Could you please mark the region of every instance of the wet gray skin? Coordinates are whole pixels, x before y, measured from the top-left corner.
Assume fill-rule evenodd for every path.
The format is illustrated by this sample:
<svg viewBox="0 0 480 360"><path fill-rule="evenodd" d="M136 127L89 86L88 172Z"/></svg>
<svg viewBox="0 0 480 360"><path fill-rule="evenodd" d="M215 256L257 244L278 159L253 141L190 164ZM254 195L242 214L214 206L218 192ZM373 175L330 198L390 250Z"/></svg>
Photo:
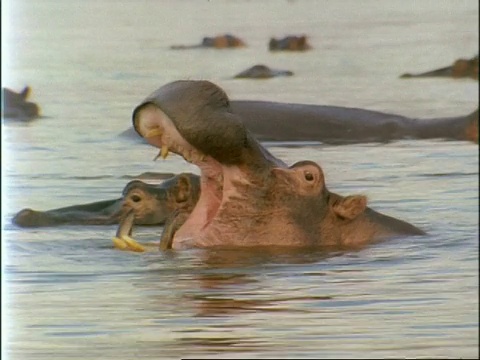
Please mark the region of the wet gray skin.
<svg viewBox="0 0 480 360"><path fill-rule="evenodd" d="M305 51L311 49L311 47L305 35L300 36L287 36L281 39L271 38L269 42L269 51Z"/></svg>
<svg viewBox="0 0 480 360"><path fill-rule="evenodd" d="M16 214L12 219L12 223L20 227L30 228L37 227L45 227L63 225L106 225L118 223L120 206L122 198L119 199L107 200L78 205L74 205L45 211L39 211L28 208L23 209Z"/></svg>
<svg viewBox="0 0 480 360"><path fill-rule="evenodd" d="M266 79L275 77L286 76L292 76L293 72L286 70L281 70L271 69L264 65L256 65L234 76L234 78L239 78L262 79Z"/></svg>
<svg viewBox="0 0 480 360"><path fill-rule="evenodd" d="M178 208L191 201L196 201L200 187L198 176L190 173L182 173L164 181L160 184L150 184L137 180L129 182L122 191L122 197L116 199L71 206L45 211L37 211L30 209L23 209L14 216L13 223L21 227L37 227L67 225L105 225L118 224L130 212L134 212L133 224L140 225L159 225L164 224L168 216Z"/></svg>
<svg viewBox="0 0 480 360"><path fill-rule="evenodd" d="M169 49L178 50L192 49L207 48L214 48L218 49L229 48L235 48L242 47L246 46L245 42L241 39L230 34L226 34L213 37L203 37L201 44L187 45L172 45Z"/></svg>
<svg viewBox="0 0 480 360"><path fill-rule="evenodd" d="M29 120L38 117L40 113L40 109L38 105L34 103L27 100L31 92L31 88L27 85L22 91L18 93L8 88L2 88L2 116L8 119L25 120Z"/></svg>
<svg viewBox="0 0 480 360"><path fill-rule="evenodd" d="M283 246L329 246L356 247L397 235L422 235L423 231L408 223L379 213L366 206L367 201L364 196L354 195L345 197L332 193L327 189L323 172L319 165L310 161L301 161L289 167L266 150L247 129L241 116L231 108L228 97L222 89L208 81L176 81L160 88L152 94L133 111L134 129L152 145L161 149L159 155L166 157L169 151L175 152L199 167L201 174L201 185L200 198L190 213L178 212L181 217L179 221L172 220L166 227L167 234L162 237L163 247L177 249L192 247Z"/></svg>
<svg viewBox="0 0 480 360"><path fill-rule="evenodd" d="M230 111L234 112L247 129L260 141L317 141L328 144L344 144L378 142L383 143L401 139L439 139L470 141L478 143L478 128L479 116L478 109L466 115L450 117L416 119L398 115L357 108L305 104L244 100L231 100L229 104ZM132 139L145 141L131 128L124 131L121 135Z"/></svg>
<svg viewBox="0 0 480 360"><path fill-rule="evenodd" d="M401 75L400 78L411 78L434 77L444 77L463 78L468 77L473 79L478 80L479 76L479 59L478 55L477 55L470 59L458 59L450 66L445 67L434 70L416 74L406 73Z"/></svg>

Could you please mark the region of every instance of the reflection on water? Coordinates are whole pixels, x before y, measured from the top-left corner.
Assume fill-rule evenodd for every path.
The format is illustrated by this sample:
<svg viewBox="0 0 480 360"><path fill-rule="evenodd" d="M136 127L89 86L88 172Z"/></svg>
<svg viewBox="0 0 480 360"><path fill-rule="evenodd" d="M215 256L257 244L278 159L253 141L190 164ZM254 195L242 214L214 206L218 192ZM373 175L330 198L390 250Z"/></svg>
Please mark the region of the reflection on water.
<svg viewBox="0 0 480 360"><path fill-rule="evenodd" d="M354 253L263 253L248 251L214 251L194 250L182 252L134 254L120 252L97 245L80 243L81 232L74 241L54 237L50 246L43 241L23 241L23 259L17 259L5 270L10 286L10 297L16 301L9 304L9 312L16 321L9 323L16 355L36 354L38 358L48 357L45 343L61 357L77 353L79 346L86 357L98 356L103 351L101 358L130 357L140 354L155 357L154 352L159 351L167 358L185 356L213 355L221 352L231 356L266 356L327 354L331 356L357 354L361 356L395 356L397 351L407 354L430 354L436 349L450 349L451 356L476 346L478 297L464 295L476 293L478 253L475 249L473 241L433 237L400 239ZM101 229L104 243L113 231ZM26 266L26 260L36 266ZM339 349L339 341L346 344Z"/></svg>
<svg viewBox="0 0 480 360"><path fill-rule="evenodd" d="M2 123L3 230L2 234L4 282L2 344L9 359L175 359L183 357L286 358L478 357L478 145L452 141L401 141L385 144L330 146L314 143L265 143L271 152L289 164L306 159L322 164L330 190L343 194L365 193L372 208L413 223L429 232L427 237L398 238L354 252L266 249L259 251L228 250L128 253L111 248L116 226L64 226L56 228L20 229L9 223L13 214L25 207L42 210L118 197L132 174L196 172L196 168L176 156L153 163L157 150L120 135L131 123L131 111L136 103L162 84L182 78L213 80L234 99L256 99L359 107L417 117L451 116L469 113L478 107L478 81L439 79L399 80L399 74L438 68L478 53L478 2L398 1L374 2L308 0L251 2L143 1L21 1L9 1L7 45L15 51L1 52L7 70L4 84L18 90L28 83L33 89L32 98L41 105L44 117L30 123ZM228 32L241 37L250 45L243 50L168 51L170 44L198 42L200 38ZM302 54L268 53L268 38L307 33L314 49ZM235 81L231 76L257 63L293 71L295 76L263 81ZM161 227L138 227L134 235L141 242L158 241Z"/></svg>

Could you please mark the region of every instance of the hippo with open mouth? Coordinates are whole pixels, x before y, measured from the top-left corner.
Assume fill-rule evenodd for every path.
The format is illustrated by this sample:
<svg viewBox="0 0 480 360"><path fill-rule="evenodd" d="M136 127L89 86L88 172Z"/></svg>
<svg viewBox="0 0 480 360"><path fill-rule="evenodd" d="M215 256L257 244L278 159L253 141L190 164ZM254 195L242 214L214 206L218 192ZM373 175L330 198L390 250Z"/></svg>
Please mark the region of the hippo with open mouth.
<svg viewBox="0 0 480 360"><path fill-rule="evenodd" d="M344 197L331 192L327 189L323 172L319 165L311 161L300 161L290 167L267 151L246 128L239 114L235 113L230 106L229 99L223 90L209 81L173 81L160 88L134 109L132 117L134 129L152 145L160 149L159 156L166 157L170 151L180 155L200 168L200 197L192 211L184 212L178 211L168 220L161 241L161 248L183 249L193 247L239 247L276 246L309 247L316 246L357 247L398 235L424 235L423 231L406 222L379 213L367 207L365 196L357 195ZM129 227L122 224L117 235L124 236Z"/></svg>

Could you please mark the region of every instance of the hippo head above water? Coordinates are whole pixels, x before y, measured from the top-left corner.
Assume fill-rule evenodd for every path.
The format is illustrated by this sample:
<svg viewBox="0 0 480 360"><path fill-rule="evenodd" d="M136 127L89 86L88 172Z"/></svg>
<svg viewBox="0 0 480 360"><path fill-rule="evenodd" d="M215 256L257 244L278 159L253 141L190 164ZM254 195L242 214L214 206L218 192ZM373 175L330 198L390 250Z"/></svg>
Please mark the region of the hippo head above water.
<svg viewBox="0 0 480 360"><path fill-rule="evenodd" d="M31 89L28 85L22 91L18 93L10 89L6 88L2 88L2 96L3 100L2 107L2 116L6 118L23 120L27 120L39 117L40 113L40 107L35 103L26 100L30 97Z"/></svg>
<svg viewBox="0 0 480 360"><path fill-rule="evenodd" d="M199 180L196 175L189 173L183 173L164 181L158 185L148 184L142 181L134 180L128 183L123 190L121 202L121 219L133 213L133 222L138 225L142 225L163 224L170 214L179 209L191 209L198 199L199 194Z"/></svg>
<svg viewBox="0 0 480 360"><path fill-rule="evenodd" d="M366 198L359 195L343 197L329 191L326 186L324 174L320 166L311 161L301 161L289 167L282 161L270 154L251 134L243 124L239 115L233 112L229 105L229 99L222 89L208 81L176 81L163 86L153 93L133 111L133 123L135 130L152 145L161 149L159 155L165 158L170 151L180 155L189 162L199 167L201 174L201 188L200 197L194 208L182 218L162 241L168 243L168 247L175 248L226 246L359 246L395 235L418 235L424 233L412 225L376 212L366 206Z"/></svg>
<svg viewBox="0 0 480 360"><path fill-rule="evenodd" d="M193 207L199 196L200 185L198 176L190 173L181 173L166 180L159 184L151 184L138 180L130 181L124 188L120 198L64 207L45 211L38 211L27 208L20 211L13 217L12 222L16 225L22 227L39 227L63 225L103 225L118 224L128 217L132 225L163 225L172 212L179 210L187 211Z"/></svg>

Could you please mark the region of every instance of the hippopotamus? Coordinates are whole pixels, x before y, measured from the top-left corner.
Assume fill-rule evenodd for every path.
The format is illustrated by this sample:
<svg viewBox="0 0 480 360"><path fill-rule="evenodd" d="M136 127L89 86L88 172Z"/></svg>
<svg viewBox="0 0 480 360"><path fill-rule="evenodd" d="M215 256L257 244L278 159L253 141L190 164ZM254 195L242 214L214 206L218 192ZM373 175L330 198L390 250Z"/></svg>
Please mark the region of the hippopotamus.
<svg viewBox="0 0 480 360"><path fill-rule="evenodd" d="M8 88L2 88L3 105L2 106L2 116L6 118L16 119L21 120L27 120L35 118L40 115L40 109L38 105L34 103L27 100L31 92L31 88L27 85L22 91L18 93Z"/></svg>
<svg viewBox="0 0 480 360"><path fill-rule="evenodd" d="M279 70L271 69L264 65L256 65L246 70L245 70L234 76L234 78L241 78L262 79L266 79L274 77L287 76L292 76L293 72L286 70Z"/></svg>
<svg viewBox="0 0 480 360"><path fill-rule="evenodd" d="M134 109L132 116L133 128L152 145L160 149L159 156L166 158L171 150L200 169L200 196L192 211L177 211L168 219L161 240L161 248L183 249L188 248L284 246L282 247L328 247L355 248L396 236L425 235L424 231L409 223L380 213L368 207L366 197L361 195L341 196L328 190L322 169L317 163L308 160L300 161L290 166L274 156L258 142L242 121L242 116L232 108L227 94L218 86L208 81L182 80L164 85L150 95ZM117 236L125 236L128 227L122 222Z"/></svg>
<svg viewBox="0 0 480 360"><path fill-rule="evenodd" d="M241 39L237 37L230 34L224 34L226 35L221 35L213 37L203 37L201 44L189 45L173 45L169 48L176 50L186 49L205 48L213 48L217 49L232 48L245 47L246 43Z"/></svg>
<svg viewBox="0 0 480 360"><path fill-rule="evenodd" d="M444 77L463 78L468 77L477 80L479 79L479 56L477 55L470 59L465 59L461 58L456 60L452 65L438 69L422 73L416 74L406 73L401 75L400 78L407 78L430 77Z"/></svg>
<svg viewBox="0 0 480 360"><path fill-rule="evenodd" d="M308 50L312 48L309 44L306 35L300 36L287 36L282 39L271 38L269 42L269 51L304 51Z"/></svg>
<svg viewBox="0 0 480 360"><path fill-rule="evenodd" d="M129 213L133 210L135 215L132 220L134 225L163 225L170 214L180 208L184 209L192 206L198 200L200 188L199 176L190 173L182 173L157 184L149 184L139 180L130 181L123 190L121 198L65 207L46 211L37 211L30 209L24 209L17 213L11 221L19 227L40 227L62 225L106 225L117 224Z"/></svg>
<svg viewBox="0 0 480 360"><path fill-rule="evenodd" d="M441 138L449 140L462 140L478 143L478 132L479 113L478 108L473 112L463 116L415 119L399 115L357 108L263 101L239 100L230 100L229 105L249 131L260 141L316 141L328 144L345 144L378 142L383 143L403 139L426 139ZM144 142L136 133L132 127L122 132L123 136L138 139Z"/></svg>

